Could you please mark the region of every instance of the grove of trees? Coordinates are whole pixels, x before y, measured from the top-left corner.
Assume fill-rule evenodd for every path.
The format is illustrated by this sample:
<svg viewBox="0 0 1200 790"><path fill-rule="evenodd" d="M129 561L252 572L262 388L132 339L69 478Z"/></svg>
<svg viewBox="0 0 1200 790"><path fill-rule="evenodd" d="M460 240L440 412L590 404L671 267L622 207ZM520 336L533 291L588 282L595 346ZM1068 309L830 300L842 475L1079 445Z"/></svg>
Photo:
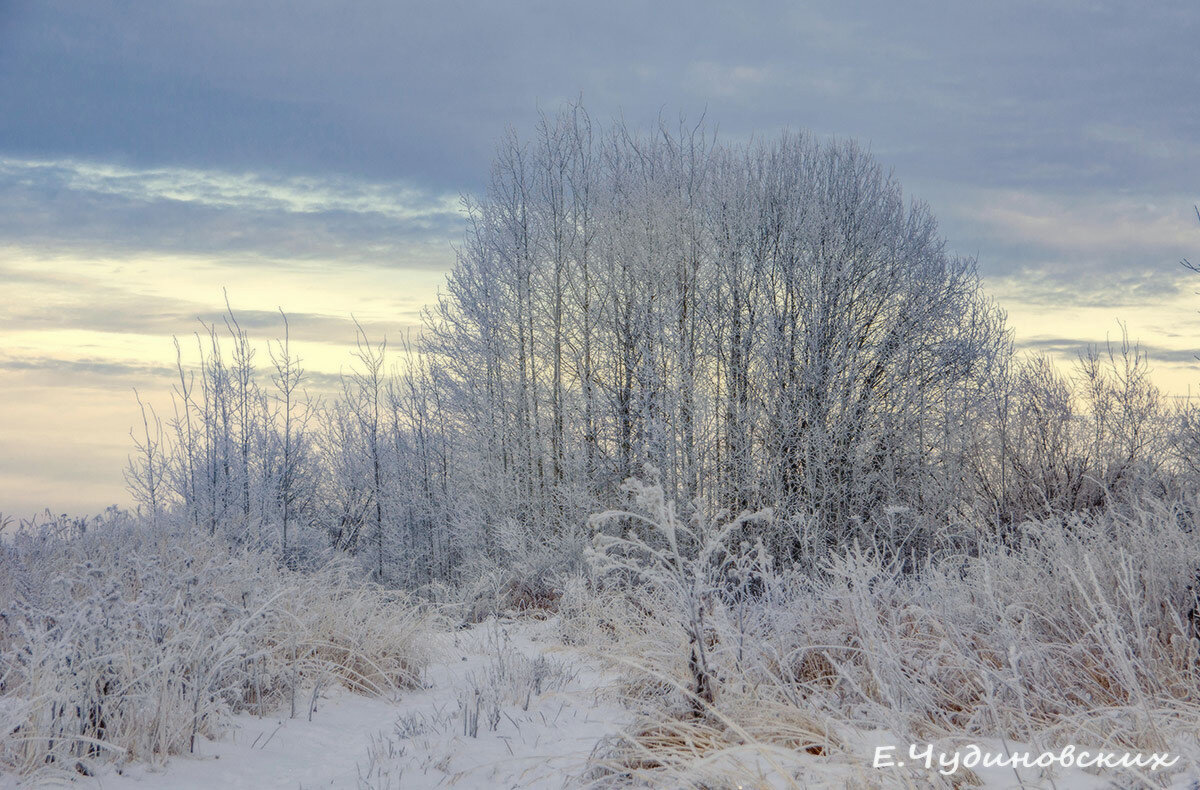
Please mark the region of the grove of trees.
<svg viewBox="0 0 1200 790"><path fill-rule="evenodd" d="M569 568L581 558L590 514L619 503L621 481L636 475L654 475L670 498L696 513L771 511L742 527L778 557L808 562L829 549L872 538L899 556L918 556L942 540L1011 529L1026 517L1095 507L1151 486L1170 488L1192 470L1196 422L1189 407L1170 407L1150 382L1145 355L1127 343L1083 355L1074 371L1062 372L1045 358L1015 355L1003 313L983 294L973 261L949 253L927 205L905 197L899 184L860 145L791 133L745 143L721 142L701 124L638 133L621 124L602 126L576 106L541 119L531 140L510 134L499 144L485 195L466 201L468 221L455 264L418 337L396 349L363 332L336 396L311 398L285 327L264 364L231 310L223 326L205 327L190 355L180 350L172 413L148 418L127 478L143 510L205 530L274 541L291 559L329 548L357 554L380 581L404 585L454 581L484 566L545 570Z"/></svg>

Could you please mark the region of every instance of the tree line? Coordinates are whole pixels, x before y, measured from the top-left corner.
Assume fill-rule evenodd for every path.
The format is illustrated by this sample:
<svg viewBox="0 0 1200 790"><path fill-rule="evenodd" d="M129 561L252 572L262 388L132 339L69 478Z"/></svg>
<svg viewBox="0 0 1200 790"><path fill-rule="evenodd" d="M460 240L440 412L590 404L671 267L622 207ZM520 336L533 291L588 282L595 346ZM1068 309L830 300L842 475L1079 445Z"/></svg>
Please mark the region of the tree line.
<svg viewBox="0 0 1200 790"><path fill-rule="evenodd" d="M358 554L379 580L404 585L451 582L484 566L567 568L582 556L588 514L617 505L623 479L653 474L669 497L696 514L771 510L743 527L779 557L805 562L856 540L872 540L898 556L920 556L950 535L968 540L980 530L1011 532L1027 517L1086 509L1152 488L1161 494L1194 473L1195 410L1169 404L1150 381L1146 356L1127 341L1083 354L1072 372L1016 352L1003 313L982 291L974 261L949 253L927 205L906 197L897 181L857 143L790 133L744 143L720 141L705 125L661 125L651 133L594 122L581 106L541 117L531 140L509 133L499 144L484 195L465 200L467 227L446 282L418 337L394 350L359 329L351 367L328 399L307 396L307 375L292 350L286 321L264 364L231 309L222 325L205 326L187 358L177 342L179 377L167 420L148 415L126 478L141 507L154 518L183 519L201 529L268 539L294 558L329 548Z"/></svg>

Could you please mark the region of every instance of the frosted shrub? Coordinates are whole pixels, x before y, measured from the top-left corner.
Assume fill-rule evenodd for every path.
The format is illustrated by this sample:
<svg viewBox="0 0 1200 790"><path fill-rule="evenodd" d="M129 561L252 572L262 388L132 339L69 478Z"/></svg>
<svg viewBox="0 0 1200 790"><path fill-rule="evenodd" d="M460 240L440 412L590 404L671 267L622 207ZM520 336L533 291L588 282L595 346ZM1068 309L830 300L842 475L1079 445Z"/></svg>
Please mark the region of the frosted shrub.
<svg viewBox="0 0 1200 790"><path fill-rule="evenodd" d="M70 536L24 535L5 547L0 579L0 759L5 766L27 774L41 770L90 772L97 761L158 760L194 748L196 737L217 735L235 712L269 713L283 705L295 716L304 691L336 682L361 693L387 694L414 682L425 660L426 616L405 596L362 584L348 568L335 564L306 575L284 568L272 554L183 531L153 531L132 523L112 523Z"/></svg>
<svg viewBox="0 0 1200 790"><path fill-rule="evenodd" d="M630 478L623 486L641 512L609 511L593 517L591 523L597 530L589 558L594 569L602 576L623 576L635 585L645 586L652 595L677 614L689 644L688 665L692 680L690 692L697 712L713 701L713 669L710 665L711 624L705 621L720 590L720 578L733 558L727 544L746 522L756 517L746 514L721 526L714 526L698 511L687 525L679 519L674 503L667 500L660 485ZM628 520L634 525L621 534L606 534L602 530L606 523Z"/></svg>
<svg viewBox="0 0 1200 790"><path fill-rule="evenodd" d="M625 608L628 618L644 617L643 636L612 645L601 628L578 628L571 634L619 655L623 673L665 690L638 700L646 715L628 735L604 752L611 777L637 777L652 784L717 785L760 773L797 786L833 780L823 773L840 764L844 782L870 760L863 733L877 732L890 743L1015 742L1046 750L1072 745L1183 754L1179 768L1196 768L1188 741L1200 727L1200 663L1194 626L1200 539L1196 502L1150 501L1024 523L1015 539L980 539L971 551L920 557L915 572L895 553L864 544L829 556L816 573L774 563L755 547L702 551L724 532L698 541L694 530L681 531L673 510L654 487L639 483L631 488L652 513L623 538L600 537L599 568L626 570L626 584L647 587L688 633L689 661L663 661L663 655L683 647L670 630L661 628L664 612ZM603 604L576 605L574 592L566 600L583 615L607 610ZM681 709L669 689L685 689L693 708ZM883 780L855 774L867 787ZM931 778L913 776L914 787Z"/></svg>

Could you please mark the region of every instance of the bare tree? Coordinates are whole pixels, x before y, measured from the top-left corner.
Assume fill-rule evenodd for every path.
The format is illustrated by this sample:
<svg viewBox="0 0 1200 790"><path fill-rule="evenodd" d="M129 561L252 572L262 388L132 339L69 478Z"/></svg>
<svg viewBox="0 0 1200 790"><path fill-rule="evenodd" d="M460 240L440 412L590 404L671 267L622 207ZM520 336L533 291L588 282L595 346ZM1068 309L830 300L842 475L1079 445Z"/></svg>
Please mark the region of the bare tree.
<svg viewBox="0 0 1200 790"><path fill-rule="evenodd" d="M130 430L130 435L136 449L136 455L130 457L124 476L128 487L140 507L144 508L153 526L157 528L162 510L167 504L165 497L166 490L162 424L152 406L147 407L135 388L134 393L140 410L143 430L140 437Z"/></svg>

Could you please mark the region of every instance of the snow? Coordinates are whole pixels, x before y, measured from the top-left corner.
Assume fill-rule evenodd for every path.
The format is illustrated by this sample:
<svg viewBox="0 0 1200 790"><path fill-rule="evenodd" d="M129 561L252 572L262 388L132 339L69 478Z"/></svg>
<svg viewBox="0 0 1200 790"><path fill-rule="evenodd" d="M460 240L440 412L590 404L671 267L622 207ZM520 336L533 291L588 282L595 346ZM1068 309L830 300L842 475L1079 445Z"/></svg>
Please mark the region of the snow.
<svg viewBox="0 0 1200 790"><path fill-rule="evenodd" d="M283 716L259 717L242 714L235 719L238 728L221 740L198 742L195 755L172 758L163 771L139 767L127 768L124 774L107 773L75 785L110 790L168 787L183 790L209 790L213 788L357 788L357 769L372 738L396 719L397 707L394 703L337 690L320 700L311 722L302 709L294 720Z"/></svg>
<svg viewBox="0 0 1200 790"><path fill-rule="evenodd" d="M196 755L172 758L161 771L133 766L120 775L114 770L73 783L75 787L115 790L174 788L181 790L299 788L561 788L586 771L588 758L598 742L619 729L629 716L617 702L608 700L604 690L611 679L588 658L555 644L553 621L493 621L442 637L441 656L426 672L425 687L393 701L369 698L343 691L325 692L310 722L305 708L295 718L238 716L236 730L220 740L200 742ZM525 668L540 658L562 685L531 696L526 710L523 699L507 700L495 729L480 721L477 738L464 734L464 712L460 699L473 698L479 681L500 661Z"/></svg>
<svg viewBox="0 0 1200 790"><path fill-rule="evenodd" d="M634 716L609 690L616 678L594 658L560 644L555 620L491 620L468 629L438 634L436 656L423 677L424 687L392 699L370 698L336 688L321 692L310 720L305 697L296 717L239 715L235 727L220 740L200 740L195 754L173 758L162 769L133 764L120 773L113 767L94 777L77 777L69 786L99 790L202 790L356 788L387 790L435 788L554 790L588 784L589 760L599 744L622 731ZM933 770L914 766L873 769L875 746L894 745L896 759L904 760L907 747L885 730L860 730L851 738L850 753L860 759L826 761L811 755L780 750L731 750L710 759L708 769L747 778L747 786L782 788L809 785L919 786L937 780L937 754L961 751L966 744L949 740L936 743ZM1049 788L1081 790L1113 786L1110 778L1076 769L1026 770L975 768L983 788ZM1040 752L1027 744L986 741L977 744L989 753ZM1171 788L1193 788L1194 778L1185 772L1166 781ZM9 776L0 787L17 786ZM476 712L477 732L469 732Z"/></svg>
<svg viewBox="0 0 1200 790"><path fill-rule="evenodd" d="M598 742L617 731L629 715L617 703L606 698L604 690L610 679L597 667L575 652L553 645L553 622L492 623L456 634L452 649L459 658L434 666L427 675L431 688L406 700L402 721L377 745L376 772L371 786L490 788L560 788L585 773L588 759ZM456 690L470 700L480 679L508 649L529 659L543 658L556 667L563 686L531 700L526 710L521 701L504 706L494 731L481 721L477 738L464 734L462 711L450 690Z"/></svg>

